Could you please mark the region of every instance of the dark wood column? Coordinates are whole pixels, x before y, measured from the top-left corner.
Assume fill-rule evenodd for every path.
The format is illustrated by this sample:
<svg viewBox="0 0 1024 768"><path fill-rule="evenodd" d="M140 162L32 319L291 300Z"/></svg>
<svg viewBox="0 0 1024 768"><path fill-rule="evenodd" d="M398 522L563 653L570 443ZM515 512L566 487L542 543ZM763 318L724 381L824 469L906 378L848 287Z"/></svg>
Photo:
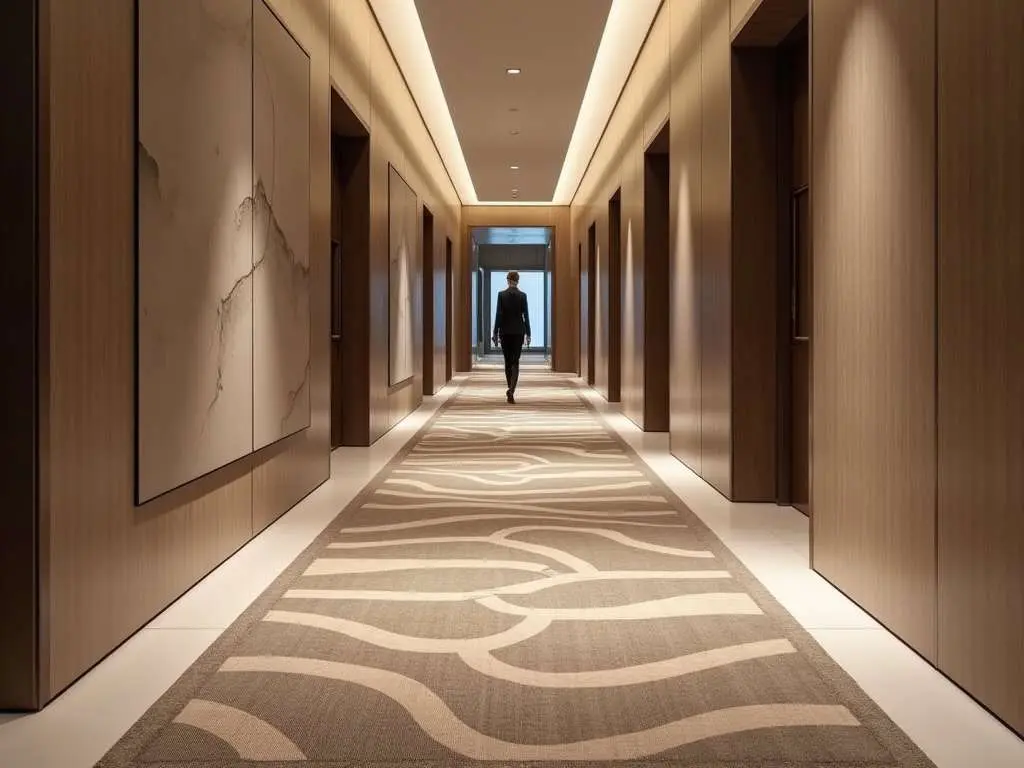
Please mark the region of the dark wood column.
<svg viewBox="0 0 1024 768"><path fill-rule="evenodd" d="M41 285L46 273L37 238L39 202L37 175L40 156L37 128L39 77L37 70L39 0L9 0L5 3L4 22L0 27L0 91L4 107L0 127L0 175L5 180L0 195L0 281L4 291L0 306L0 359L4 368L0 381L0 456L0 497L5 505L0 517L0 608L4 616L0 642L0 709L33 709L39 706L38 543L38 486L39 360L38 349Z"/></svg>

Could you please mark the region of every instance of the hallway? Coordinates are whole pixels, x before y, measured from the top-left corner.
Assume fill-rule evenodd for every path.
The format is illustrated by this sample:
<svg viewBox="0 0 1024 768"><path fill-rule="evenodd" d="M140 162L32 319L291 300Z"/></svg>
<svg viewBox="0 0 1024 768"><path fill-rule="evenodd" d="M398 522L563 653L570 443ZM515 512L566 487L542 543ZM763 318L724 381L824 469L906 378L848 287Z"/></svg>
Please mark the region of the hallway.
<svg viewBox="0 0 1024 768"><path fill-rule="evenodd" d="M258 538L42 713L0 723L0 763L9 768L91 765L158 696L160 698L100 765L239 765L306 759L318 765L452 765L474 760L548 762L626 760L679 765L930 765L899 729L909 732L938 766L966 766L985 744L987 768L1020 765L1021 743L806 568L806 522L791 509L719 501L654 444L567 375L525 372L518 407L504 407L499 373L480 371L461 380L433 415L418 413L389 436L395 454L340 514L298 524L316 506L322 516L339 493L330 483ZM173 679L159 680L166 667L189 672L161 696ZM911 701L898 698L900 685L916 692ZM898 727L867 696L878 698ZM701 516L680 503L678 492ZM224 616L224 634L213 627Z"/></svg>

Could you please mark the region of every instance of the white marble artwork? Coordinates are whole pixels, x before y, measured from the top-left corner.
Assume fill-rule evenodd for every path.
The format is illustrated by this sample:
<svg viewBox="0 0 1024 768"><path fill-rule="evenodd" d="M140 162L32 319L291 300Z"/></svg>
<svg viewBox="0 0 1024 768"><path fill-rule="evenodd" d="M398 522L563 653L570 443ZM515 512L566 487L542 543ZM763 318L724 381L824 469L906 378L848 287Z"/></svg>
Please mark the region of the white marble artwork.
<svg viewBox="0 0 1024 768"><path fill-rule="evenodd" d="M138 496L141 503L252 452L253 439L252 214L252 0L145 0L139 4L138 236Z"/></svg>
<svg viewBox="0 0 1024 768"><path fill-rule="evenodd" d="M389 167L389 246L390 256L389 289L389 385L394 386L413 377L415 364L413 308L413 277L415 273L417 248L417 198L413 191L393 167Z"/></svg>
<svg viewBox="0 0 1024 768"><path fill-rule="evenodd" d="M254 202L255 212L253 251L253 432L254 448L259 449L310 425L310 289L309 282L310 182L309 57L261 0L254 1L254 50L253 69Z"/></svg>

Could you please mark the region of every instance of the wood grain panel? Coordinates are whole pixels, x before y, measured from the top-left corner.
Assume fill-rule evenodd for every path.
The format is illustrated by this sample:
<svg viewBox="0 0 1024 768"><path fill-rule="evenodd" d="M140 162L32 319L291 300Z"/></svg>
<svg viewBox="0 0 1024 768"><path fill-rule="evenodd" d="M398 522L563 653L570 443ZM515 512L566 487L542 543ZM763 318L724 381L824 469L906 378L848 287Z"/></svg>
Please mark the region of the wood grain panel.
<svg viewBox="0 0 1024 768"><path fill-rule="evenodd" d="M433 227L433 272L424 276L432 283L433 307L432 335L430 342L432 353L425 364L433 367L431 394L435 394L449 381L446 365L447 328L446 313L447 302L446 233Z"/></svg>
<svg viewBox="0 0 1024 768"><path fill-rule="evenodd" d="M733 0L733 42L735 46L746 47L777 47L803 19L807 17L809 9L809 0ZM751 5L746 16L742 18L736 18L737 5Z"/></svg>
<svg viewBox="0 0 1024 768"><path fill-rule="evenodd" d="M423 395L428 396L435 392L434 352L435 310L434 292L435 250L435 237L432 214L423 206L422 213L422 270L423 274L421 303L422 307L422 377Z"/></svg>
<svg viewBox="0 0 1024 768"><path fill-rule="evenodd" d="M645 429L645 385L646 371L645 360L649 353L646 335L647 245L644 227L644 214L646 202L643 184L638 185L634 174L630 174L623 188L624 209L621 266L621 382L620 397L623 413L641 429ZM629 153L631 157L644 157L638 151Z"/></svg>
<svg viewBox="0 0 1024 768"><path fill-rule="evenodd" d="M670 0L671 49L670 187L670 314L671 318L670 395L670 448L672 453L696 473L701 474L701 355L700 275L701 261L699 226L701 215L701 28L700 5L689 0Z"/></svg>
<svg viewBox="0 0 1024 768"><path fill-rule="evenodd" d="M812 494L814 567L929 659L935 659L935 237L935 17L933 0L818 0L812 4L812 163L814 272Z"/></svg>
<svg viewBox="0 0 1024 768"><path fill-rule="evenodd" d="M0 28L0 69L7 74L0 85L0 99L5 106L5 117L0 122L0 167L4 180L0 209L0 237L5 255L0 261L0 282L4 287L4 297L0 305L0 357L4 362L4 373L0 380L0 446L4 460L0 464L0 495L5 501L5 513L0 516L0 581L4 586L2 602L4 628L0 635L0 709L30 709L37 706L39 693L37 553L37 478L39 470L37 437L38 381L40 361L36 343L39 311L38 274L45 274L46 251L40 253L36 243L38 139L35 118L37 105L36 58L36 1L17 0L6 5L4 23Z"/></svg>
<svg viewBox="0 0 1024 768"><path fill-rule="evenodd" d="M501 226L524 226L553 227L554 234L552 273L552 368L560 372L574 372L579 353L579 330L577 326L580 309L578 291L579 280L577 255L572 246L569 206L464 206L462 210L462 253L470 255L469 234L472 227ZM471 286L468 280L470 266L467 258L458 261L456 336L460 370L469 370L472 364L471 349Z"/></svg>
<svg viewBox="0 0 1024 768"><path fill-rule="evenodd" d="M766 0L730 0L731 29L734 34L741 30L755 13L760 5Z"/></svg>
<svg viewBox="0 0 1024 768"><path fill-rule="evenodd" d="M622 370L622 291L623 203L620 189L609 202L606 230L605 270L599 275L604 310L599 317L603 320L601 337L605 344L605 358L603 362L605 389L604 393L609 402L619 402L621 398Z"/></svg>
<svg viewBox="0 0 1024 768"><path fill-rule="evenodd" d="M49 167L48 227L43 237L51 253L48 355L63 375L50 381L44 393L52 415L46 437L53 474L48 482L50 532L43 543L50 565L45 577L53 586L45 611L50 617L49 653L51 660L42 699L55 694L252 536L255 512L263 525L327 476L327 432L326 337L315 338L311 386L314 426L259 457L243 460L140 508L133 505L134 417L133 409L134 201L131 170L134 166L134 9L131 0L110 0L87 7L68 0L54 0L45 31L56 53L50 59L48 142L54 149ZM324 162L311 179L312 238L314 274L325 274L329 233L328 121L325 90L314 101L313 139ZM326 21L326 6L282 4L276 8L298 36ZM314 80L326 84L326 41L303 40L321 68ZM314 322L326 328L326 295L313 302ZM254 478L258 478L258 504L253 501Z"/></svg>
<svg viewBox="0 0 1024 768"><path fill-rule="evenodd" d="M269 5L310 56L310 176L309 180L310 220L310 427L274 447L257 461L253 469L252 534L258 532L275 520L330 476L330 353L331 133L330 41L327 31L330 23L330 0L320 0L310 3L299 0L269 0Z"/></svg>
<svg viewBox="0 0 1024 768"><path fill-rule="evenodd" d="M339 387L342 400L342 444L349 446L366 446L370 444L370 385L369 376L370 346L369 333L363 330L369 325L369 253L370 215L369 210L370 144L367 138L337 138L336 172L342 183L342 196L339 206L342 212L341 251L341 326L343 363L341 367Z"/></svg>
<svg viewBox="0 0 1024 768"><path fill-rule="evenodd" d="M456 238L460 228L461 204L384 36L365 0L350 1L333 4L331 28L335 30L347 26L349 31L334 38L337 46L344 39L365 47L369 90L369 117L364 119L371 134L370 170L370 249L367 291L369 299L369 441L374 442L422 403L422 365L417 366L417 373L409 382L390 388L388 378L388 316L389 288L388 167L393 166L416 193L419 203L428 207L434 217L435 236ZM422 360L422 286L424 277L418 248L413 302L415 359ZM358 91L361 78L358 72L347 71L362 66L360 56L348 57L340 51L332 61L338 69L332 75L335 84L348 83ZM357 95L351 98L342 85L340 91L353 106L357 106Z"/></svg>
<svg viewBox="0 0 1024 768"><path fill-rule="evenodd" d="M670 358L670 291L669 271L670 235L670 157L668 150L670 126L666 124L644 157L643 260L644 273L643 292L643 428L648 431L668 432L669 428L669 366L665 364Z"/></svg>
<svg viewBox="0 0 1024 768"><path fill-rule="evenodd" d="M1024 307L1019 294L1024 282L1024 150L1020 139L1024 131L1024 5L996 0L938 0L939 231L938 264L938 661L940 668L1018 732L1024 735L1024 590L1024 346Z"/></svg>
<svg viewBox="0 0 1024 768"><path fill-rule="evenodd" d="M728 498L732 492L732 303L731 218L730 101L731 59L729 12L726 4L712 0L701 0L702 46L701 63L701 203L699 225L701 255L700 278L701 333L701 476Z"/></svg>
<svg viewBox="0 0 1024 768"><path fill-rule="evenodd" d="M732 500L769 502L776 500L777 390L777 341L778 193L777 77L775 51L768 49L735 49L732 59L732 344Z"/></svg>

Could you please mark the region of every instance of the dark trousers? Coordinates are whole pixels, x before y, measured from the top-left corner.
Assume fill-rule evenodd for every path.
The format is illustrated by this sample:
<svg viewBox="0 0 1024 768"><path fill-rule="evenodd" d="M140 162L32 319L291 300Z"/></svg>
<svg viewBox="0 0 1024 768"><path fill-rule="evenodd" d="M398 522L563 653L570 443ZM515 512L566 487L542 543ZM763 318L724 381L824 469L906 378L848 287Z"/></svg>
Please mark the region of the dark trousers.
<svg viewBox="0 0 1024 768"><path fill-rule="evenodd" d="M518 382L520 366L520 359L524 342L524 335L520 334L501 335L501 347L504 358L506 379L509 391L514 392Z"/></svg>

